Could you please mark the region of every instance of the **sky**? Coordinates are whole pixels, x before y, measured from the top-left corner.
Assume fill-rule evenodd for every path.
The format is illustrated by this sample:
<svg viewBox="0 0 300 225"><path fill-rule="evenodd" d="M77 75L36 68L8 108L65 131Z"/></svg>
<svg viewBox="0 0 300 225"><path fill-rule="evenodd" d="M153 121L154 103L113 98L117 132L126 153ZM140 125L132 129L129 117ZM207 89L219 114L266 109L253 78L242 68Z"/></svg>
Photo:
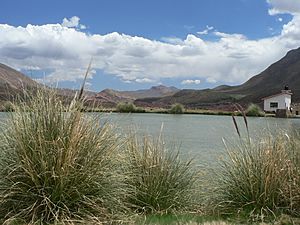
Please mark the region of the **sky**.
<svg viewBox="0 0 300 225"><path fill-rule="evenodd" d="M0 17L0 62L8 65L24 73L37 81L50 85L74 89L79 87L88 66L92 61L92 68L89 74L88 90L98 91L108 88L120 90L136 90L158 85L175 86L181 89L203 89L225 84L230 85L238 85L264 70L271 64L283 57L290 50L300 47L300 0L144 0L42 0L1 0Z"/></svg>

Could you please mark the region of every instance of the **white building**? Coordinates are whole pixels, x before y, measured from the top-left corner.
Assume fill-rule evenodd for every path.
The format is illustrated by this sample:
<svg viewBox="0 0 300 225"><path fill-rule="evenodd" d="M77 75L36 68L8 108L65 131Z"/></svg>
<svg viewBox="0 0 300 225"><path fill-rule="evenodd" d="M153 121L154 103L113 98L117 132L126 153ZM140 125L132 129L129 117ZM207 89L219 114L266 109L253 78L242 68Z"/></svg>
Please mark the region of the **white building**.
<svg viewBox="0 0 300 225"><path fill-rule="evenodd" d="M276 94L271 96L266 97L262 99L264 102L264 111L270 111L268 112L274 111L275 113L277 109L283 109L290 110L291 108L291 98L292 94L290 90L282 90L281 93Z"/></svg>

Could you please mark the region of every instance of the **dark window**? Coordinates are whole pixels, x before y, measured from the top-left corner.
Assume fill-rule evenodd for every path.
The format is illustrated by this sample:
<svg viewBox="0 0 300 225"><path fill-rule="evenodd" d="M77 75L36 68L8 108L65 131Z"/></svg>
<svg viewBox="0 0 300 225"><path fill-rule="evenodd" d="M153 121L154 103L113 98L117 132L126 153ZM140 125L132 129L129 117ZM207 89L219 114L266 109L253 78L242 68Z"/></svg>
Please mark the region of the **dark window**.
<svg viewBox="0 0 300 225"><path fill-rule="evenodd" d="M299 111L296 111L296 115L299 115Z"/></svg>
<svg viewBox="0 0 300 225"><path fill-rule="evenodd" d="M278 102L270 102L270 107L273 108L278 108Z"/></svg>

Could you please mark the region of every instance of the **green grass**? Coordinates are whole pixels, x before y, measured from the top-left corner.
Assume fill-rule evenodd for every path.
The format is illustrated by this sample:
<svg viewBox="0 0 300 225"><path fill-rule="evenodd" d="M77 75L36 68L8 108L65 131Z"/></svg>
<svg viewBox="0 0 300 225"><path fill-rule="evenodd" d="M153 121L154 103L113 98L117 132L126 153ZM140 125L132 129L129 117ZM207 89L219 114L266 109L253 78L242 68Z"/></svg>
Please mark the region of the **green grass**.
<svg viewBox="0 0 300 225"><path fill-rule="evenodd" d="M194 214L173 214L161 215L157 215L152 215L146 216L143 218L139 218L136 223L137 224L146 224L153 225L157 224L164 225L174 225L183 224L181 225L188 224L192 225L201 224L205 224L210 225L208 224L213 224L218 225L216 224L223 225L229 224L231 223L227 222L226 223L227 219L223 217L213 216L209 216Z"/></svg>

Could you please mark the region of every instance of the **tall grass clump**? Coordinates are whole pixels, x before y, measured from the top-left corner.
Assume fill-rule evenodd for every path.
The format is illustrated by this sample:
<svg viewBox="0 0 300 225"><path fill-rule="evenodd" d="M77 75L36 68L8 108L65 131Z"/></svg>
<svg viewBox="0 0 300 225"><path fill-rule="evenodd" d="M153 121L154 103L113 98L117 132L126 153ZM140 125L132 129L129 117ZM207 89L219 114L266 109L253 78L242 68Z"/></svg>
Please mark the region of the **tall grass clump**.
<svg viewBox="0 0 300 225"><path fill-rule="evenodd" d="M109 124L100 125L98 118L87 117L78 110L81 106L81 101L74 100L71 105L65 106L55 92L46 90L38 90L34 96L26 95L26 100L14 105L14 112L10 113L1 134L0 149L0 214L1 222L9 224L10 221L20 221L25 224L31 223L44 224L61 224L103 222L116 220L120 214L126 210L122 203L122 198L126 197L125 177L120 174L118 161L120 140Z"/></svg>
<svg viewBox="0 0 300 225"><path fill-rule="evenodd" d="M295 169L295 162L291 157L290 144L290 140L287 135L281 134L270 134L260 139L251 139L248 134L247 138L241 137L235 121L236 128L240 137L238 144L234 144L227 148L227 156L222 160L221 169L217 170L218 178L216 195L217 203L217 207L226 213L246 212L253 216L259 216L259 218L270 215L274 215L279 211L291 212L291 192L286 191L291 187L290 183L295 177L291 171Z"/></svg>
<svg viewBox="0 0 300 225"><path fill-rule="evenodd" d="M284 199L288 205L289 213L296 216L300 217L300 137L298 132L293 132L290 136L286 136L288 137L288 141L287 145L290 162L289 163L289 169L288 174L289 178L288 182L283 191L284 195Z"/></svg>
<svg viewBox="0 0 300 225"><path fill-rule="evenodd" d="M177 104L172 105L170 111L169 109L169 113L174 114L183 114L185 110L183 105L179 103L175 103Z"/></svg>
<svg viewBox="0 0 300 225"><path fill-rule="evenodd" d="M253 104L250 104L246 110L246 112L245 112L247 116L265 116L265 114L258 105L251 103Z"/></svg>
<svg viewBox="0 0 300 225"><path fill-rule="evenodd" d="M128 199L131 206L136 212L148 214L149 213L161 214L170 213L176 211L183 211L195 206L195 192L196 172L192 165L192 160L181 161L177 152L171 152L167 150L165 145L161 139L155 140L149 137L144 137L141 141L135 136L128 138L127 149L127 153L130 171L132 175L131 184L134 190L134 194Z"/></svg>
<svg viewBox="0 0 300 225"><path fill-rule="evenodd" d="M228 208L225 210L232 209L235 211L243 210L255 213L262 213L267 214L275 210L284 205L282 201L282 191L285 187L289 178L288 173L289 158L284 148L284 143L282 139L270 137L257 143L242 143L228 151L228 159L223 161L222 169L220 172L220 201Z"/></svg>

